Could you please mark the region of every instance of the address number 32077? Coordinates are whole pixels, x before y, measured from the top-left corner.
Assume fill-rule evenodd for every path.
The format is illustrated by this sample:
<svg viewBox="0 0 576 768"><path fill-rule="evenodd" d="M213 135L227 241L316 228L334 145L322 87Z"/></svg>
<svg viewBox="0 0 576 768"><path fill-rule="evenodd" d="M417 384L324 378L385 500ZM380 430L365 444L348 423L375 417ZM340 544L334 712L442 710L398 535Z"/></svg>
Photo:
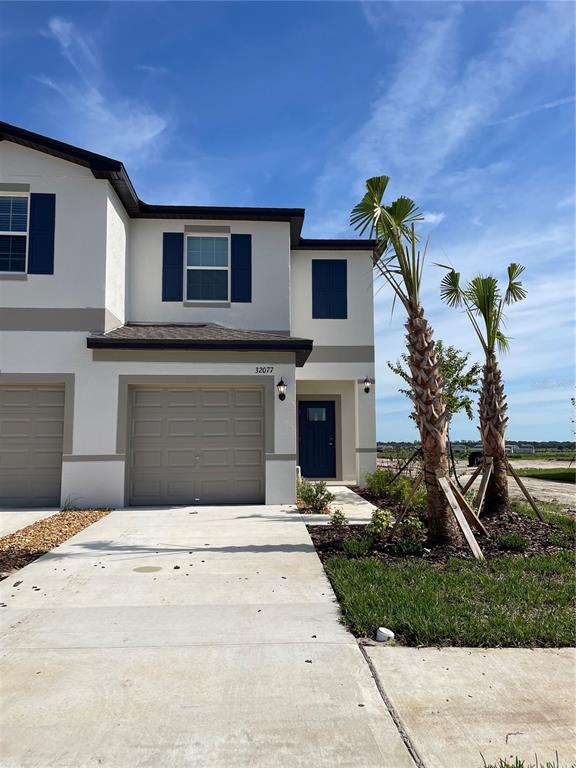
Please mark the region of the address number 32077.
<svg viewBox="0 0 576 768"><path fill-rule="evenodd" d="M274 366L256 366L255 371L256 374L269 374L273 373L274 369Z"/></svg>

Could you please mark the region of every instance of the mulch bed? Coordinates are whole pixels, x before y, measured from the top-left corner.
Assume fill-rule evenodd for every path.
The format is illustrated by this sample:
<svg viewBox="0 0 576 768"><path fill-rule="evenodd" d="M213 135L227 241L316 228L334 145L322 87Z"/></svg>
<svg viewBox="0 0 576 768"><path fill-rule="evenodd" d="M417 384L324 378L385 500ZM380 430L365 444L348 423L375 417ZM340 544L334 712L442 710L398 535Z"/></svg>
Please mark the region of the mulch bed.
<svg viewBox="0 0 576 768"><path fill-rule="evenodd" d="M486 559L510 555L524 557L539 554L563 551L565 547L550 541L550 534L558 534L558 529L549 523L511 512L506 519L484 517L480 517L489 534L488 538L475 531L475 536ZM347 539L362 537L365 533L365 525L354 524L342 529L336 529L331 526L319 525L308 525L307 527L320 558L323 562L334 555L342 555L342 542ZM473 559L473 555L465 542L460 546L443 545L425 549L422 559L431 563L444 563L451 557ZM499 536L515 532L528 540L529 544L525 552L520 553L504 551L498 547L496 540ZM390 564L396 563L404 558L393 555L389 550L389 544L376 544L369 556Z"/></svg>
<svg viewBox="0 0 576 768"><path fill-rule="evenodd" d="M24 528L0 538L0 579L2 579L58 546L71 537L108 514L111 510L103 509L83 509L63 511L38 521Z"/></svg>

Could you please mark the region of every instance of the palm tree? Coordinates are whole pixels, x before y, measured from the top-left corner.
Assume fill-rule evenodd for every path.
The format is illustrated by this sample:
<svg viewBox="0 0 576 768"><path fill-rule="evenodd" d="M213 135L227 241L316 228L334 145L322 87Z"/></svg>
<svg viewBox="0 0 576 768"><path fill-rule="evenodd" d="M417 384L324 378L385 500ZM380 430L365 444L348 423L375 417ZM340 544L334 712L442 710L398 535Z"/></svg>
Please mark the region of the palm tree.
<svg viewBox="0 0 576 768"><path fill-rule="evenodd" d="M366 193L352 211L350 220L353 227L363 233L369 230L370 236L376 238L373 261L377 273L385 279L406 311L407 349L416 420L420 432L427 497L427 524L430 543L455 542L460 541L460 534L446 499L436 479L436 469L448 474L448 463L446 451L447 421L443 396L443 383L431 328L425 318L420 301L420 291L425 254L418 250L414 223L422 218L414 202L403 196L386 206L382 202L389 179L386 175L366 180Z"/></svg>
<svg viewBox="0 0 576 768"><path fill-rule="evenodd" d="M461 287L460 274L452 268L445 267L448 271L441 281L441 297L448 305L454 307L463 307L471 322L483 349L485 356L479 405L481 437L485 456L493 458L493 469L487 489L484 504L485 514L502 514L508 512L509 504L505 443L505 432L508 419L506 415L507 407L501 372L498 363L496 351L505 352L509 347L509 339L503 332L505 306L523 300L527 295L519 279L525 268L518 263L511 263L507 268L508 281L504 294L493 276L475 276L465 287Z"/></svg>

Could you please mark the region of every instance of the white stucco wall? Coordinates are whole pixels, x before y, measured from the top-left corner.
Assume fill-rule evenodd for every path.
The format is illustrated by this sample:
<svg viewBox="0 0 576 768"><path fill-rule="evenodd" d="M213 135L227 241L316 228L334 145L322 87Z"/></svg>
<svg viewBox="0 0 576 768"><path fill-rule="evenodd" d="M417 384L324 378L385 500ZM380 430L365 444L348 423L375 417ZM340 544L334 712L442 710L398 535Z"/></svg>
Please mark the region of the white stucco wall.
<svg viewBox="0 0 576 768"><path fill-rule="evenodd" d="M126 270L127 266L126 262L129 234L130 220L124 208L110 184L108 182L107 186L106 213L106 266L105 289L105 307L112 316L107 320L107 330L125 322ZM118 322L113 319L117 318Z"/></svg>
<svg viewBox="0 0 576 768"><path fill-rule="evenodd" d="M255 362L225 362L225 354L214 353L209 361L198 362L191 350L189 362L94 361L92 350L86 348L86 332L3 332L1 349L1 368L3 374L66 374L75 374L74 395L72 456L103 457L117 454L119 375L146 376L231 376L241 385L243 377L255 377ZM266 503L291 503L295 500L296 406L295 364L279 352L277 360L272 353L262 353L263 363L274 367L274 382L281 378L288 384L286 401L279 402L274 389L274 453L288 458L266 461ZM118 507L124 504L125 460L104 460L63 461L62 499L75 499L77 504L104 504Z"/></svg>
<svg viewBox="0 0 576 768"><path fill-rule="evenodd" d="M131 221L129 262L128 320L139 322L166 322L177 323L214 322L233 327L258 330L288 330L290 326L289 279L290 261L289 255L290 243L289 223L275 222L172 220L168 219L154 220L135 219ZM185 225L204 226L230 226L231 233L252 234L252 303L232 303L230 307L185 306L184 302L162 302L162 245L164 232L184 232Z"/></svg>
<svg viewBox="0 0 576 768"><path fill-rule="evenodd" d="M30 185L30 191L56 194L55 275L28 275L19 280L0 279L0 307L46 309L108 309L107 329L123 321L186 323L213 321L236 328L289 331L294 335L313 339L315 348L328 350L330 362L309 361L302 369L275 359L274 377L288 383L287 398L282 404L275 398L275 453L284 457L266 463L266 500L271 503L287 503L293 499L296 444L296 393L341 395L342 408L342 480L357 482L376 457L357 450L375 445L374 392L366 397L359 383L366 377L374 378L374 365L367 352L364 362L350 353L355 346L370 350L374 343L372 266L367 251L290 251L290 225L286 222L257 222L129 219L108 181L95 179L88 169L6 141L0 143L0 183ZM3 332L0 341L0 370L5 373L75 374L73 441L72 455L88 456L116 454L119 375L199 375L254 376L254 363L227 363L217 355L209 362L180 362L94 362L86 344L87 332L46 332L40 327L33 331ZM182 302L161 302L163 232L184 232L185 225L230 227L232 233L252 234L252 303L236 303L228 307L187 306ZM62 497L82 498L84 503L122 504L124 491L124 461L115 460L64 462ZM312 318L312 259L346 258L348 262L348 318L344 320L317 320Z"/></svg>
<svg viewBox="0 0 576 768"><path fill-rule="evenodd" d="M103 308L105 299L106 195L107 182L96 180L90 171L83 167L4 140L0 145L0 183L30 184L30 192L52 193L56 195L54 275L28 275L26 280L0 280L0 307L50 308Z"/></svg>
<svg viewBox="0 0 576 768"><path fill-rule="evenodd" d="M372 264L370 254L365 251L329 251L297 250L291 252L291 292L292 322L291 331L293 335L312 338L316 346L341 345L373 345L374 341ZM348 319L312 319L312 259L347 259Z"/></svg>

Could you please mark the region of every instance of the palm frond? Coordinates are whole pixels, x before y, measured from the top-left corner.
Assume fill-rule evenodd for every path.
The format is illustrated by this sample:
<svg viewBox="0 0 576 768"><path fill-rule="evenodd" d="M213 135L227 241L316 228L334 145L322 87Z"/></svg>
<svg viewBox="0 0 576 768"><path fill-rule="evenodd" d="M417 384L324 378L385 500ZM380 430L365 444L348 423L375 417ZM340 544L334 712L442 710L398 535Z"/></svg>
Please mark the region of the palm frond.
<svg viewBox="0 0 576 768"><path fill-rule="evenodd" d="M464 292L460 284L460 273L455 271L453 268L446 268L449 270L444 276L441 281L440 288L440 292L442 300L451 307L459 307L462 305L464 298Z"/></svg>
<svg viewBox="0 0 576 768"><path fill-rule="evenodd" d="M389 180L388 176L383 175L370 178L366 181L366 192L361 200L353 209L350 216L350 223L356 230L360 230L360 235L364 234L368 228L371 238L378 223L382 201Z"/></svg>
<svg viewBox="0 0 576 768"><path fill-rule="evenodd" d="M418 304L421 278L423 257L417 249L416 244L418 240L413 224L422 218L414 201L406 197L401 197L387 205L381 204L389 179L386 175L367 179L365 193L361 201L353 208L350 219L351 225L362 234L368 230L371 236L376 236L376 243L373 253L373 262L376 269L392 287L397 298L408 308L410 304Z"/></svg>
<svg viewBox="0 0 576 768"><path fill-rule="evenodd" d="M392 219L396 222L398 226L406 227L412 223L424 219L418 208L413 200L404 196L400 197L389 205L385 207Z"/></svg>
<svg viewBox="0 0 576 768"><path fill-rule="evenodd" d="M517 279L525 272L525 267L517 263L512 262L507 268L508 278L508 284L505 295L504 300L506 304L511 304L522 300L527 296L527 292L523 287L521 281Z"/></svg>
<svg viewBox="0 0 576 768"><path fill-rule="evenodd" d="M495 341L497 345L500 352L502 353L509 351L510 346L509 342L510 340L500 329L495 332Z"/></svg>

